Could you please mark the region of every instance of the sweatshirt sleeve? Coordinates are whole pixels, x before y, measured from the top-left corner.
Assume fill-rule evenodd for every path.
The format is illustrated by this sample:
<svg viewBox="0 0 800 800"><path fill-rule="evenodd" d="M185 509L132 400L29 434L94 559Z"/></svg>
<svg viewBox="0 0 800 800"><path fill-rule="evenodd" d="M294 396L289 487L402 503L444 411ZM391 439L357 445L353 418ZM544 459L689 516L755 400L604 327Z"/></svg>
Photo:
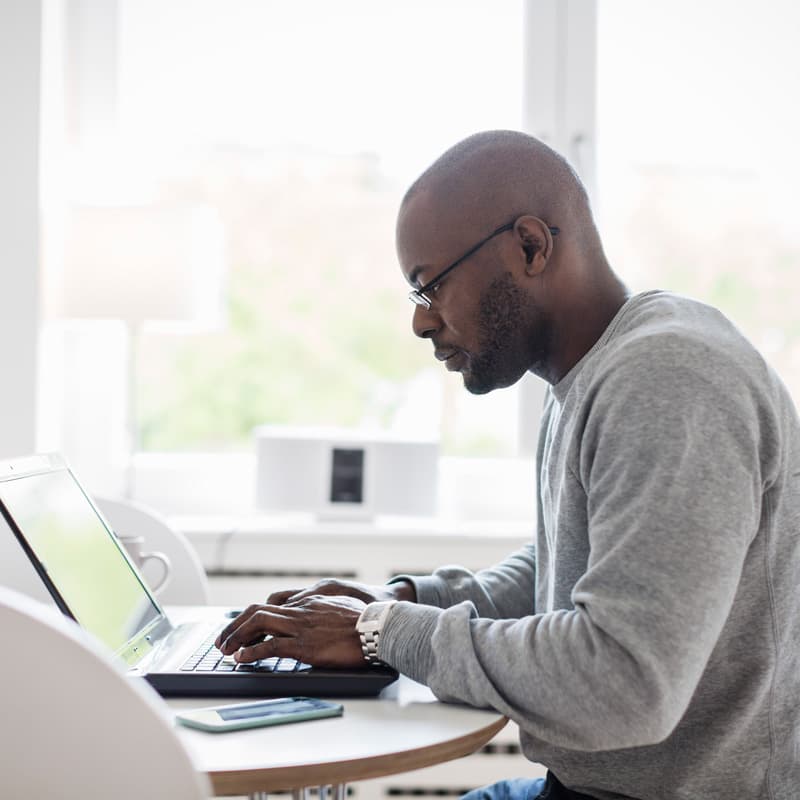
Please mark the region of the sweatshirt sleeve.
<svg viewBox="0 0 800 800"><path fill-rule="evenodd" d="M534 610L534 600L536 564L533 544L529 544L512 554L502 562L491 568L474 573L463 567L452 565L441 567L429 576L397 575L390 582L406 580L412 583L416 591L417 603L443 608L447 608L469 600L482 618L515 618L531 614Z"/></svg>
<svg viewBox="0 0 800 800"><path fill-rule="evenodd" d="M626 354L625 364L610 370L592 389L577 425L576 446L564 480L572 483L571 501L585 504L590 550L588 566L571 591L573 607L514 618L486 618L481 610L481 593L473 588L462 596L449 582L421 584L423 596L438 600L443 610L401 604L387 622L381 657L398 669L429 685L439 699L495 708L517 722L528 734L562 748L592 751L651 745L666 738L683 716L729 614L748 548L759 527L764 477L758 450L767 421L760 417L749 391L736 385L736 374L713 375L675 357L653 369L652 352Z"/></svg>

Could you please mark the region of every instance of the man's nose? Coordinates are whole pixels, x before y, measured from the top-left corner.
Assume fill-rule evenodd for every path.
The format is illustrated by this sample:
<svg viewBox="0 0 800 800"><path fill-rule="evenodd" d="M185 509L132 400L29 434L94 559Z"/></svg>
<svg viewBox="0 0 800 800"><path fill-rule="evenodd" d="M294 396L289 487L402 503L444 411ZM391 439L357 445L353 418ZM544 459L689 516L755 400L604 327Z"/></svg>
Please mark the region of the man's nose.
<svg viewBox="0 0 800 800"><path fill-rule="evenodd" d="M415 335L421 338L431 338L441 327L441 319L438 313L432 309L428 309L420 305L415 306L412 321L412 328Z"/></svg>

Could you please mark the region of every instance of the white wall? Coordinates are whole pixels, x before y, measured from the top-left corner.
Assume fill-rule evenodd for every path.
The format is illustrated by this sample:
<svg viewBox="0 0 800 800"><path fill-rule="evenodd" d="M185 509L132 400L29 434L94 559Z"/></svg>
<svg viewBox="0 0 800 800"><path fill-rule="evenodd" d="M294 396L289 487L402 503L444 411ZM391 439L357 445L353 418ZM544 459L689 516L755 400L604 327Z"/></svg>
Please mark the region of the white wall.
<svg viewBox="0 0 800 800"><path fill-rule="evenodd" d="M40 95L41 9L40 0L0 0L0 106L3 110L2 132L0 136L0 289L0 449L0 457L32 453L36 448L36 402L39 275L39 129Z"/></svg>

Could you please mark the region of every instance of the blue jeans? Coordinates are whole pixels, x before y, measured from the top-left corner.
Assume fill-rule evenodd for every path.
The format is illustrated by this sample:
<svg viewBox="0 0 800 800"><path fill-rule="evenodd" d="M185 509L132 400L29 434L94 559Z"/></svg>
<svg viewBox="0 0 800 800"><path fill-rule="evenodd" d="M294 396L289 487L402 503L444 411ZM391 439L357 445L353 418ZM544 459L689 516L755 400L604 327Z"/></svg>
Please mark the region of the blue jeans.
<svg viewBox="0 0 800 800"><path fill-rule="evenodd" d="M461 800L535 800L539 798L543 800L592 800L588 796L571 792L562 785L552 773L548 773L547 778L530 779L526 778L509 779L471 791L462 796Z"/></svg>
<svg viewBox="0 0 800 800"><path fill-rule="evenodd" d="M462 796L461 800L535 800L545 788L546 780L542 778L532 779L524 778L506 780L487 786L475 789Z"/></svg>

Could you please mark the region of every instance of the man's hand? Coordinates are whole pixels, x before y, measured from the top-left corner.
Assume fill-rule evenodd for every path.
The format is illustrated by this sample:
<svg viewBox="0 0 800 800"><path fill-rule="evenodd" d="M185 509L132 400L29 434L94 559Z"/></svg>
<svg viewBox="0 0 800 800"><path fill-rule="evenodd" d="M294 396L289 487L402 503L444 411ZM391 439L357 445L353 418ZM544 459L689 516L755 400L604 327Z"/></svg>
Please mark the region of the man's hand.
<svg viewBox="0 0 800 800"><path fill-rule="evenodd" d="M236 661L245 663L274 656L294 658L315 666L342 668L366 666L355 625L366 603L358 598L343 596L324 596L319 594L304 596L296 600L287 601L282 604L251 605L227 626L216 640L216 646L226 655L233 654Z"/></svg>
<svg viewBox="0 0 800 800"><path fill-rule="evenodd" d="M324 579L311 586L301 589L284 590L272 593L267 600L267 604L280 606L291 604L309 597L322 595L329 596L335 595L356 598L366 604L378 601L395 600L416 601L416 595L413 585L406 580L387 585L368 585L350 581L331 579Z"/></svg>

